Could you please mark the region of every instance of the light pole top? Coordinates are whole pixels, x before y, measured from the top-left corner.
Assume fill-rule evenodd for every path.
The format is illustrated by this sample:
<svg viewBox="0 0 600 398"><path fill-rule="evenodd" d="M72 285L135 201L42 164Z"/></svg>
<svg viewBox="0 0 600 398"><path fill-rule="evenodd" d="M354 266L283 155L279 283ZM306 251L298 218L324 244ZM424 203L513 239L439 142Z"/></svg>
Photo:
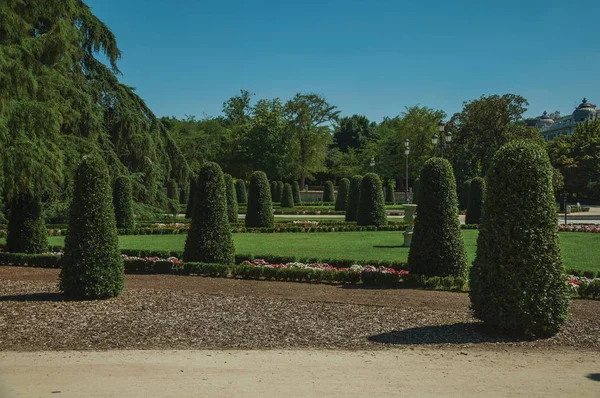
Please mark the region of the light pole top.
<svg viewBox="0 0 600 398"><path fill-rule="evenodd" d="M432 137L432 142L435 146L436 145L438 144L438 140L439 138L437 134L434 134Z"/></svg>

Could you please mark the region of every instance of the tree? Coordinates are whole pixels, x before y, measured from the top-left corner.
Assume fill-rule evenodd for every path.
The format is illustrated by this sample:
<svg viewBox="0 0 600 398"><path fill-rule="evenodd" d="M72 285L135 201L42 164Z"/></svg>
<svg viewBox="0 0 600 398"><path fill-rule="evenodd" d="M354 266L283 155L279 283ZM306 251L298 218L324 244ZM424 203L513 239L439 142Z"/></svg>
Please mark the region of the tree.
<svg viewBox="0 0 600 398"><path fill-rule="evenodd" d="M350 182L347 178L342 178L339 182L337 200L336 198L335 209L337 211L345 211L347 207L348 199L349 192Z"/></svg>
<svg viewBox="0 0 600 398"><path fill-rule="evenodd" d="M247 204L247 198L246 185L243 179L238 179L235 186L236 188L236 192L238 204Z"/></svg>
<svg viewBox="0 0 600 398"><path fill-rule="evenodd" d="M373 173L367 173L362 179L360 187L360 194L359 205L357 215L357 224L363 226L382 226L387 224L387 219L385 205L382 188L382 184L377 174Z"/></svg>
<svg viewBox="0 0 600 398"><path fill-rule="evenodd" d="M134 219L131 180L126 176L119 176L115 181L113 191L113 202L115 213L116 227L123 229L133 229L135 224Z"/></svg>
<svg viewBox="0 0 600 398"><path fill-rule="evenodd" d="M118 240L114 208L108 171L106 165L99 156L85 156L75 173L73 199L70 206L68 227L65 243L62 269L60 275L60 289L68 296L87 299L115 297L122 291L124 284L124 268L118 245Z"/></svg>
<svg viewBox="0 0 600 398"><path fill-rule="evenodd" d="M557 333L567 320L569 308L570 294L564 269L561 260L552 185L552 171L546 151L540 146L527 141L515 141L506 145L496 153L487 175L488 187L477 242L477 251L470 278L470 296L474 315L490 326L501 331L536 336L548 336Z"/></svg>
<svg viewBox="0 0 600 398"><path fill-rule="evenodd" d="M178 200L179 199L179 195L177 183L174 179L169 179L168 183L167 184L167 197L170 199Z"/></svg>
<svg viewBox="0 0 600 398"><path fill-rule="evenodd" d="M47 251L48 247L47 231L42 212L40 197L27 194L20 194L12 200L9 210L9 219L7 235L7 251L15 253L29 253L38 254Z"/></svg>
<svg viewBox="0 0 600 398"><path fill-rule="evenodd" d="M334 202L335 200L333 183L330 181L326 181L323 192L322 201L325 202Z"/></svg>
<svg viewBox="0 0 600 398"><path fill-rule="evenodd" d="M291 184L287 183L284 185L283 192L281 202L281 207L284 208L293 208L295 203L294 202L294 201Z"/></svg>
<svg viewBox="0 0 600 398"><path fill-rule="evenodd" d="M224 174L224 178L226 191L227 209L227 215L228 219L231 224L236 224L238 220L238 205L237 198L232 176L228 174Z"/></svg>
<svg viewBox="0 0 600 398"><path fill-rule="evenodd" d="M266 174L261 171L256 171L251 175L248 197L248 203L245 221L246 228L273 228L274 224L274 218L271 197L271 193L269 189L268 180Z"/></svg>
<svg viewBox="0 0 600 398"><path fill-rule="evenodd" d="M466 210L468 206L469 200L470 190L472 179L470 179L463 182L459 198L459 209L462 210Z"/></svg>
<svg viewBox="0 0 600 398"><path fill-rule="evenodd" d="M449 161L441 158L432 158L424 164L420 177L419 206L414 228L413 236L408 258L408 265L411 272L419 275L447 277L466 277L467 271L467 260L458 217L458 203L455 178Z"/></svg>
<svg viewBox="0 0 600 398"><path fill-rule="evenodd" d="M295 206L297 204L298 206L301 202L300 189L298 182L299 181L294 181L292 185L292 189L294 202Z"/></svg>
<svg viewBox="0 0 600 398"><path fill-rule="evenodd" d="M334 146L340 149L341 152L347 153L350 148L357 150L363 149L367 144L367 143L375 138L375 132L376 122L370 122L368 118L362 115L355 115L348 117L340 118L339 125L334 132Z"/></svg>
<svg viewBox="0 0 600 398"><path fill-rule="evenodd" d="M227 214L227 203L225 181L222 171L219 165L213 162L206 162L199 171L194 201L195 202L190 229L186 241L183 257L183 262L198 262L228 264L233 264L235 259L235 251L229 222Z"/></svg>
<svg viewBox="0 0 600 398"><path fill-rule="evenodd" d="M327 124L337 120L339 113L336 106L331 105L323 98L316 94L302 94L298 93L294 98L286 103L286 117L290 131L290 141L293 145L291 152L294 156L289 163L294 176L300 176L300 186L305 186L305 180L316 172L325 171L325 161L327 153L327 148L331 140L330 128Z"/></svg>
<svg viewBox="0 0 600 398"><path fill-rule="evenodd" d="M485 193L485 181L482 177L477 177L471 180L469 195L468 205L465 224L479 224L484 201Z"/></svg>
<svg viewBox="0 0 600 398"><path fill-rule="evenodd" d="M196 189L198 181L197 176L193 176L190 178L189 189L189 198L187 202L185 217L189 219L190 217L191 219L194 211L195 201L197 196L196 193Z"/></svg>
<svg viewBox="0 0 600 398"><path fill-rule="evenodd" d="M357 221L357 217L358 213L360 198L360 193L361 185L363 177L359 175L354 175L350 181L350 184L348 196L348 202L345 215L345 221L348 222L353 221Z"/></svg>

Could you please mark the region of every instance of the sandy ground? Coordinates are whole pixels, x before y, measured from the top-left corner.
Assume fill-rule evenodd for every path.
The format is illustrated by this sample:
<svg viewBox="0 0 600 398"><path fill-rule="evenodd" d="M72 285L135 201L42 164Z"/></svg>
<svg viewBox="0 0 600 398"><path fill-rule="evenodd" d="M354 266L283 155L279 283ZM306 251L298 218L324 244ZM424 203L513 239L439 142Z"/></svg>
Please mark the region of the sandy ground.
<svg viewBox="0 0 600 398"><path fill-rule="evenodd" d="M173 351L39 352L26 353L0 352L0 396L5 397L216 397L283 397L332 396L429 396L546 397L561 396L600 397L600 362L597 355L583 351L529 352L509 351L505 352L442 350L408 350L392 349L378 352L344 351Z"/></svg>

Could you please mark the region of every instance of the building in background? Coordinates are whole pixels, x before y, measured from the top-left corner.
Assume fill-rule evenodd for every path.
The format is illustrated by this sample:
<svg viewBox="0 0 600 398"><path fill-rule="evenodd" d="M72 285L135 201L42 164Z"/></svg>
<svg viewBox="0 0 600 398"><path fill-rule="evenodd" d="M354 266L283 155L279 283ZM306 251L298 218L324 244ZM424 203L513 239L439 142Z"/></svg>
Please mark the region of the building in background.
<svg viewBox="0 0 600 398"><path fill-rule="evenodd" d="M538 117L525 120L529 126L538 128L540 132L544 137L546 141L550 141L562 135L569 135L573 134L576 128L577 124L589 120L593 120L600 117L600 109L597 109L596 105L589 103L585 97L581 103L572 114L565 116L560 116L560 112L549 114L544 111L542 115Z"/></svg>

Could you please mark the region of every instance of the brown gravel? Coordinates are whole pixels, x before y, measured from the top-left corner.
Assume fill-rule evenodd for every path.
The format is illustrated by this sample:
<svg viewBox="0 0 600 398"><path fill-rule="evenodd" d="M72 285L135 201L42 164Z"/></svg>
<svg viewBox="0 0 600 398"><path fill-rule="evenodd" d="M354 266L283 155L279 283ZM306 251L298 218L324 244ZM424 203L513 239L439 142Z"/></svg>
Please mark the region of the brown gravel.
<svg viewBox="0 0 600 398"><path fill-rule="evenodd" d="M118 298L101 301L65 301L57 289L58 270L0 267L0 350L135 349L225 349L313 348L372 349L386 347L390 344L456 347L479 347L489 349L506 349L511 347L543 349L562 347L600 350L600 302L578 300L573 303L569 322L563 332L550 339L531 341L515 341L485 333L468 311L468 298L466 294L403 289L356 289L337 286L158 275L126 275L126 290Z"/></svg>

